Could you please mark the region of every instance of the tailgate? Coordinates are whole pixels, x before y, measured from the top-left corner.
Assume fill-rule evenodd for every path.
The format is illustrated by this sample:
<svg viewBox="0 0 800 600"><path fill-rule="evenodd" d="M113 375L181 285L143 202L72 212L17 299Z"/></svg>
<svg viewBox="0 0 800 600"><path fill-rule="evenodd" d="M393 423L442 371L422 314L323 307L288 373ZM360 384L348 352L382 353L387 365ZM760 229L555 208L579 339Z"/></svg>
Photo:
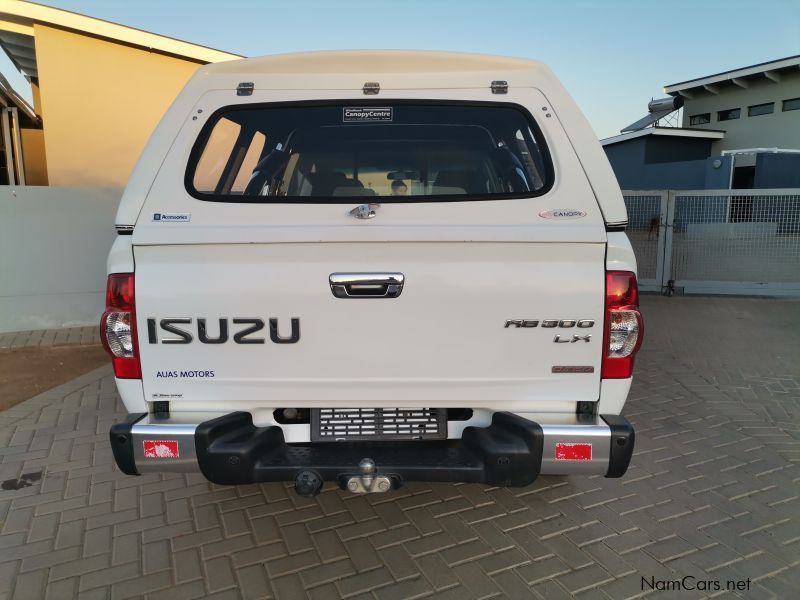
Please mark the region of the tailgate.
<svg viewBox="0 0 800 600"><path fill-rule="evenodd" d="M144 386L148 400L170 398L176 406L200 403L244 408L279 406L400 406L409 405L491 407L501 404L504 409L535 410L537 403L597 399L599 391L603 312L604 245L600 243L486 243L302 244L245 244L149 246L135 248L138 323ZM328 282L335 272L403 273L403 292L395 298L335 297ZM290 338L293 318L298 320L299 338L295 343L275 343L270 340L269 321L276 318L280 337ZM191 333L191 343L159 326L162 319L182 319L169 325ZM258 319L266 326L236 343L235 334L254 325ZM575 321L594 321L594 327L577 329ZM566 365L582 372L553 372ZM144 324L150 318L156 330L154 336ZM547 327L549 321L563 322L567 327ZM220 340L220 319L228 332ZM203 319L205 328L204 340L197 327Z"/></svg>

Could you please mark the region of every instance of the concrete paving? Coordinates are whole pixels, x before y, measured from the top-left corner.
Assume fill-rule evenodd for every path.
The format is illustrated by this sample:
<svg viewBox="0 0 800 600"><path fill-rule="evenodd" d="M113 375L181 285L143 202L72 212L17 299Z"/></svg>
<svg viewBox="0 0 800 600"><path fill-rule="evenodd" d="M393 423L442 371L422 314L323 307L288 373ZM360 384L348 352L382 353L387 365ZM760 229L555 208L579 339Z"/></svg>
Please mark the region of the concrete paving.
<svg viewBox="0 0 800 600"><path fill-rule="evenodd" d="M630 470L622 480L597 477L542 477L526 489L503 489L477 485L411 484L393 495L353 496L328 486L317 499L298 498L286 483L231 487L213 486L197 475L125 477L115 468L108 444L107 428L124 414L108 368L99 369L0 414L0 598L218 598L485 598L630 598L652 594L683 598L725 595L746 598L800 598L800 474L800 302L765 299L652 297L643 298L648 338L639 359L632 393L624 412L637 428L636 450ZM694 589L675 593L676 580Z"/></svg>

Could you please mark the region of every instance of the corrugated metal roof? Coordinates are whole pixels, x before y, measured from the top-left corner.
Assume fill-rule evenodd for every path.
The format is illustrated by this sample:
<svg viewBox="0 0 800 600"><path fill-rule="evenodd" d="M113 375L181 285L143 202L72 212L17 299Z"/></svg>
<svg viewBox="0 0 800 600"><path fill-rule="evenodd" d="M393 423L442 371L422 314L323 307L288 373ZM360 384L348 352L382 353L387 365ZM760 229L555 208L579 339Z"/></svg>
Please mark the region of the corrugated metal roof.
<svg viewBox="0 0 800 600"><path fill-rule="evenodd" d="M725 131L717 130L697 129L662 127L652 127L630 132L600 140L601 145L605 146L614 144L645 136L660 136L689 138L722 139L725 135Z"/></svg>

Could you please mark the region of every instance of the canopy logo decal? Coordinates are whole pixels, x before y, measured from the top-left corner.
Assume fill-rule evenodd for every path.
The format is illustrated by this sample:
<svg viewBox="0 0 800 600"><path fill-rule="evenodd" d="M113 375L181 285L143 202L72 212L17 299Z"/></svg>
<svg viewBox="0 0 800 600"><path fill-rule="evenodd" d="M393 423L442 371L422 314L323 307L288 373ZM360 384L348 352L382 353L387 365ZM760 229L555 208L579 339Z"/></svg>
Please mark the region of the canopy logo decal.
<svg viewBox="0 0 800 600"><path fill-rule="evenodd" d="M588 214L584 211L576 209L554 209L552 210L542 211L537 214L542 218L547 219L575 219L584 217Z"/></svg>

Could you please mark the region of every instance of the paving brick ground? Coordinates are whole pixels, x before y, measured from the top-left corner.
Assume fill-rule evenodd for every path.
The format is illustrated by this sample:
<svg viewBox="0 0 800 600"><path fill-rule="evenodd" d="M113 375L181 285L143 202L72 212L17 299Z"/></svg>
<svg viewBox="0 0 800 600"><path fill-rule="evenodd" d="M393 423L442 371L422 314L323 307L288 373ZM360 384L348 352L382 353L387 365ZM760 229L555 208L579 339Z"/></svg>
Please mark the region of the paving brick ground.
<svg viewBox="0 0 800 600"><path fill-rule="evenodd" d="M648 341L638 363L636 381L625 413L637 428L637 446L631 469L623 480L581 477L543 477L526 489L501 489L475 485L413 484L392 495L352 496L329 487L316 499L297 498L285 484L217 487L196 476L122 476L114 467L107 439L108 427L124 413L108 369L101 369L0 413L0 479L20 488L0 491L0 598L127 598L303 598L490 598L625 598L643 596L641 577L672 581L690 575L698 581L750 580L750 589L734 593L743 598L800 598L800 507L797 464L800 459L800 302L773 300L645 297ZM711 591L654 593L655 597L690 598L725 594Z"/></svg>
<svg viewBox="0 0 800 600"><path fill-rule="evenodd" d="M57 329L39 330L0 333L0 349L28 347L44 347L68 345L91 345L100 343L98 326L88 326Z"/></svg>

